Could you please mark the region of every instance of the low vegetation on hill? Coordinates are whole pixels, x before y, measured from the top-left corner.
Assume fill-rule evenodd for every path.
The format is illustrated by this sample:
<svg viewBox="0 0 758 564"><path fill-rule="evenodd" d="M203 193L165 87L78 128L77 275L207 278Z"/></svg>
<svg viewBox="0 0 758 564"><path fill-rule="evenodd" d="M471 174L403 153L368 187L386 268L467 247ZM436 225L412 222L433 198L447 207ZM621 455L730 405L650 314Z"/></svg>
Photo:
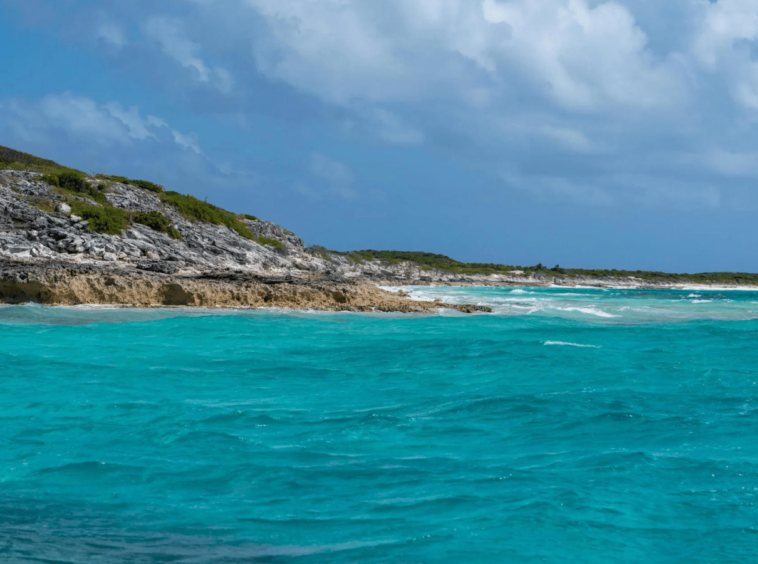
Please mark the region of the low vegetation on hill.
<svg viewBox="0 0 758 564"><path fill-rule="evenodd" d="M0 169L26 170L43 174L41 180L53 186L55 190L64 195L71 195L91 200L100 206L92 205L76 200L69 201L75 213L88 220L90 228L94 231L107 234L116 234L132 223L139 223L177 239L181 239L181 234L161 212L138 213L112 207L104 194L111 182L138 187L156 194L164 204L173 206L186 219L225 226L250 240L279 249L285 247L280 241L264 237L255 237L244 220L258 221L257 217L248 214L238 215L191 196L165 190L161 185L145 180L135 180L122 176L95 174L96 186L90 181L85 173L60 165L53 161L41 158L9 148L0 146ZM42 209L51 210L52 206L45 202L29 202Z"/></svg>
<svg viewBox="0 0 758 564"><path fill-rule="evenodd" d="M174 208L187 220L225 226L245 238L280 249L284 246L281 241L254 235L249 222L259 221L257 217L247 214L236 214L191 196L165 190L163 186L144 180L135 180L122 176L99 174L91 177L80 171L63 166L53 161L41 158L9 148L0 146L0 169L25 170L42 173L41 179L51 185L59 194L64 195L75 213L88 220L91 230L114 235L136 222L177 239L182 236L161 211L136 212L113 207L107 200L106 193L113 183L130 185L156 194L162 203ZM515 266L492 263L465 263L440 254L421 252L364 250L345 252L331 251L322 247L310 247L327 261L337 254L357 263L377 260L392 264L411 262L426 270L436 270L463 275L511 274L515 271L528 275L541 275L559 278L593 277L600 278L633 278L649 281L661 281L671 283L713 283L758 285L758 274L746 273L715 272L691 274L648 271L573 269L556 266L552 268L539 264L532 266ZM46 198L28 197L27 202L47 211L53 211L54 202Z"/></svg>
<svg viewBox="0 0 758 564"><path fill-rule="evenodd" d="M103 191L105 185L100 185L96 188L89 184L85 179L85 175L75 171L63 171L56 174L52 173L46 174L41 177L41 180L57 188L59 192L71 194L79 196L85 196L102 205L107 205L107 200Z"/></svg>
<svg viewBox="0 0 758 564"><path fill-rule="evenodd" d="M100 233L116 235L129 226L131 215L128 211L110 206L97 206L78 201L70 201L73 213L88 221L91 230Z"/></svg>
<svg viewBox="0 0 758 564"><path fill-rule="evenodd" d="M358 251L344 252L327 251L333 254L344 256L358 262L378 260L393 264L412 262L427 270L435 269L456 274L469 275L509 274L515 271L522 272L526 275L542 274L547 276L571 278L581 276L600 278L635 278L647 281L663 281L673 283L694 283L719 282L727 284L750 285L758 285L758 274L748 273L717 272L692 274L686 273L668 273L655 271L604 269L576 269L562 268L558 265L552 268L539 264L532 266L515 266L487 263L464 263L443 255L423 252L362 250Z"/></svg>
<svg viewBox="0 0 758 564"><path fill-rule="evenodd" d="M0 168L4 169L19 170L29 170L44 173L65 168L53 161L41 158L25 153L6 147L0 146Z"/></svg>
<svg viewBox="0 0 758 564"><path fill-rule="evenodd" d="M160 185L149 181L128 179L127 177L101 174L97 174L96 177L99 180L114 182L139 187L158 194L164 192L164 188Z"/></svg>
<svg viewBox="0 0 758 564"><path fill-rule="evenodd" d="M189 195L183 195L174 191L159 193L160 198L164 203L174 206L183 217L195 221L199 221L216 225L223 225L236 232L241 236L253 241L280 249L284 247L280 241L264 237L256 237L245 223L243 219L249 219L255 216L235 214Z"/></svg>
<svg viewBox="0 0 758 564"><path fill-rule="evenodd" d="M457 261L444 255L424 252L390 251L363 250L344 253L337 253L359 262L378 260L384 261L390 264L397 264L408 261L417 263L421 268L442 270L459 274L506 274L516 269L516 267L499 264L483 263L465 263Z"/></svg>

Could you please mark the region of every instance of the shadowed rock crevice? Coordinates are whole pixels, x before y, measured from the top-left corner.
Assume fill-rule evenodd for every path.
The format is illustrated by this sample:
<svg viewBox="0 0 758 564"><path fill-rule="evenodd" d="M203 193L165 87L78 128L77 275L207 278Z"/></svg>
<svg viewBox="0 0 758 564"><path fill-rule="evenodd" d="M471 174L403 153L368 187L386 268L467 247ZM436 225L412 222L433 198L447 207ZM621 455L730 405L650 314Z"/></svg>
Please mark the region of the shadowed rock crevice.
<svg viewBox="0 0 758 564"><path fill-rule="evenodd" d="M55 304L57 300L56 294L48 287L38 282L19 282L4 280L0 280L0 301L4 303L13 304L31 303L48 304Z"/></svg>
<svg viewBox="0 0 758 564"><path fill-rule="evenodd" d="M164 285L162 304L172 306L185 306L196 305L195 300L195 296L190 292L185 291L181 285L176 283Z"/></svg>

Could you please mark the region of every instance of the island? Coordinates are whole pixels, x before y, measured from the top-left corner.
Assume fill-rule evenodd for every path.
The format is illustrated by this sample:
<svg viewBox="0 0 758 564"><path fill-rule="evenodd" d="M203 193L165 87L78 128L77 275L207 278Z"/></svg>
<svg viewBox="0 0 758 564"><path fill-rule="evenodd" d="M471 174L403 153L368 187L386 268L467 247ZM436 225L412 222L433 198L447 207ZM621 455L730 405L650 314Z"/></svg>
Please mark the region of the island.
<svg viewBox="0 0 758 564"><path fill-rule="evenodd" d="M465 313L490 312L485 306L412 300L405 292L382 289L387 286L438 285L674 288L689 285L743 287L758 286L758 275L745 273L670 274L657 272L548 268L540 264L531 267L459 262L443 255L419 252L369 250L340 252L306 244L290 230L252 215L234 213L194 197L165 189L154 182L104 174L89 174L0 145L0 302L5 304L36 303L48 305L103 304L128 307L209 307L282 308L366 312L426 312L445 307Z"/></svg>

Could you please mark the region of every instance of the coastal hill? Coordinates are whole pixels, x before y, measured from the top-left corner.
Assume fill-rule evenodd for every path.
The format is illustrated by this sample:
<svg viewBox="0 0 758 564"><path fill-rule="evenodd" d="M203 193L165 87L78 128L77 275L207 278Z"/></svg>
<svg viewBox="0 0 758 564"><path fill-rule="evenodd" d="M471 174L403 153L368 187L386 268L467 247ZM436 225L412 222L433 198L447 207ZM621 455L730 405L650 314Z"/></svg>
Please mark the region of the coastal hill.
<svg viewBox="0 0 758 564"><path fill-rule="evenodd" d="M48 160L0 146L0 302L83 303L117 303L129 305L262 306L311 307L317 309L420 311L441 305L407 300L404 296L377 289L377 284L395 285L410 284L593 285L656 286L690 282L735 285L758 284L758 275L742 274L673 275L661 273L583 270L462 263L441 255L393 251L336 252L320 247L307 247L301 239L285 228L252 215L234 213L148 181L104 174L89 175ZM459 309L476 311L474 306L455 306Z"/></svg>

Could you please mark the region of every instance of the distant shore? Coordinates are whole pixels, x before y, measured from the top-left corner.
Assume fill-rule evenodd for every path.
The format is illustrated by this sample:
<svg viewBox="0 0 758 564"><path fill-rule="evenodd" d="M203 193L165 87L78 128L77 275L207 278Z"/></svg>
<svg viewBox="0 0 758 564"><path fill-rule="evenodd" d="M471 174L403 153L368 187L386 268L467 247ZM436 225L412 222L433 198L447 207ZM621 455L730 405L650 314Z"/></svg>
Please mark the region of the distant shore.
<svg viewBox="0 0 758 564"><path fill-rule="evenodd" d="M35 303L54 306L95 305L148 308L165 307L241 308L283 308L296 310L421 313L445 308L467 313L492 312L491 308L472 304L451 304L443 302L413 299L407 293L408 287L485 287L641 290L650 289L690 291L757 291L757 286L650 284L613 280L583 280L584 284L556 284L551 280L483 283L479 281L466 281L421 283L417 281L352 279L304 273L300 276L254 273L225 270L195 272L190 269L169 274L147 270L150 264L139 265L144 269L128 268L125 264L48 262L29 260L0 260L0 303L10 304Z"/></svg>

